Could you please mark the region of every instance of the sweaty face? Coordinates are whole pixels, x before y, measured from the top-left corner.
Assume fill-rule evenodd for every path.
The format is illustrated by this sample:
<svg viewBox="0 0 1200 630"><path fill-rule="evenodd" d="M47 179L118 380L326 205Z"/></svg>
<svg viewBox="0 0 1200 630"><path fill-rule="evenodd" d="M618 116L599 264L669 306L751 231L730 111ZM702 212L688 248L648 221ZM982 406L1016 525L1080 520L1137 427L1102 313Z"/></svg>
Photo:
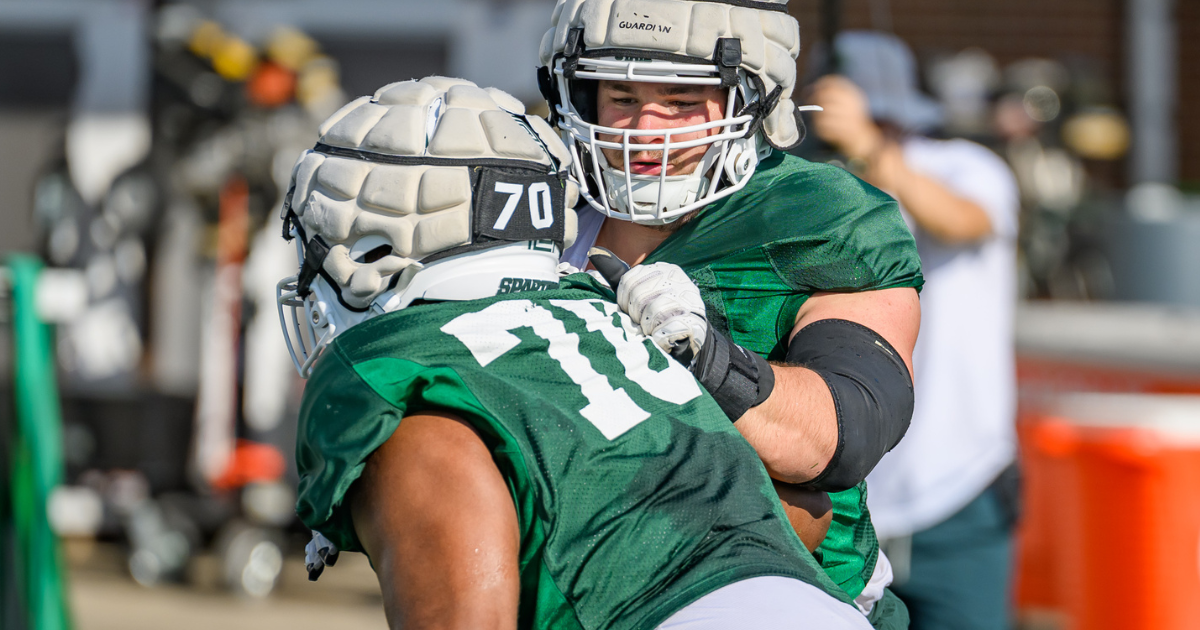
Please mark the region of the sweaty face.
<svg viewBox="0 0 1200 630"><path fill-rule="evenodd" d="M600 81L597 92L597 118L600 126L624 129L654 130L686 127L722 119L726 92L717 86L699 86L656 83L613 81ZM708 144L684 149L671 149L668 155L667 175L683 175L693 173L708 148ZM662 151L630 151L630 173L637 175L661 175ZM672 143L702 138L720 133L720 127L691 133L672 135ZM602 149L611 166L622 171L624 162L622 151L614 149ZM643 135L630 138L631 143L660 144L665 141L665 135ZM622 137L600 134L600 140L620 142Z"/></svg>

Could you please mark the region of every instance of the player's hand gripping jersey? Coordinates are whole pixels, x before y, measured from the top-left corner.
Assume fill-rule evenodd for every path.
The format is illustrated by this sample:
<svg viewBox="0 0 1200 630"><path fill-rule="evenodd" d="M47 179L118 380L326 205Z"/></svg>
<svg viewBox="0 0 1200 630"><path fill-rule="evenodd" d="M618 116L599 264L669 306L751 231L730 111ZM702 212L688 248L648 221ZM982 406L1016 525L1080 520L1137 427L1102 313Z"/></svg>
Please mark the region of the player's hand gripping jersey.
<svg viewBox="0 0 1200 630"><path fill-rule="evenodd" d="M750 578L781 580L808 594L794 615L822 627L862 627L846 595L824 574L791 528L765 471L750 447L684 367L668 359L613 303L613 294L582 273L560 282L555 271L560 248L574 240L574 185L562 178L570 158L543 120L526 116L515 98L459 80L433 78L390 85L349 105L322 126L320 143L298 161L284 216L300 262L299 274L280 282L281 318L301 374L311 375L302 402L297 449L300 484L297 510L302 520L344 550L362 550L347 496L370 458L408 416L434 411L459 417L479 432L512 495L520 537L518 626L525 628L649 628L691 610L729 585L756 587ZM793 621L791 609L771 616L775 628ZM748 609L744 593L732 608Z"/></svg>
<svg viewBox="0 0 1200 630"><path fill-rule="evenodd" d="M521 627L651 628L694 599L727 584L762 575L792 576L844 599L788 525L769 480L752 449L683 367L665 357L585 274L566 278L561 289L465 302L446 302L413 307L364 322L337 337L317 364L306 390L301 415L298 463L303 475L298 509L303 521L344 549L361 550L342 498L361 471L364 459L390 436L404 416L433 409L460 416L481 432L512 492L521 532Z"/></svg>

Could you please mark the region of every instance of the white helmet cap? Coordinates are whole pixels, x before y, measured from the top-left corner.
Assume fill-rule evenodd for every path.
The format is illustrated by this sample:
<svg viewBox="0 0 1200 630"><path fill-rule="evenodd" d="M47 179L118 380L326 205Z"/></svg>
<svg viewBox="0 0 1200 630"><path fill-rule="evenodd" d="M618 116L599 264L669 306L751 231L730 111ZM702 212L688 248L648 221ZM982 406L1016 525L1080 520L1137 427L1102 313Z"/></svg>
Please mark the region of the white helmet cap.
<svg viewBox="0 0 1200 630"><path fill-rule="evenodd" d="M645 223L665 223L741 189L753 173L760 158L773 147L785 150L795 147L803 138L802 126L791 98L796 78L795 61L800 48L798 23L786 13L786 0L558 0L552 19L552 26L541 42L539 80L552 111L551 120L560 128L574 155L574 174L583 185L583 196L595 209L616 218ZM728 89L723 119L698 125L660 130L636 130L600 127L596 120L595 80L624 81L720 86ZM685 175L631 175L628 161L633 151L661 151L664 167L670 151L705 145L710 147L695 172ZM621 150L625 164L609 164L600 149ZM675 141L671 138L703 131L712 134L697 140ZM644 136L654 136L655 142L638 142Z"/></svg>
<svg viewBox="0 0 1200 630"><path fill-rule="evenodd" d="M346 105L320 126L317 146L301 155L293 170L291 187L284 203L285 237L296 241L300 272L279 282L280 319L299 373L306 377L323 347L347 328L379 314L405 307L414 300L476 299L519 288L557 285L557 253L574 241L577 187L566 176L571 156L546 120L525 114L523 104L506 93L458 79L431 77L422 80L394 83Z"/></svg>

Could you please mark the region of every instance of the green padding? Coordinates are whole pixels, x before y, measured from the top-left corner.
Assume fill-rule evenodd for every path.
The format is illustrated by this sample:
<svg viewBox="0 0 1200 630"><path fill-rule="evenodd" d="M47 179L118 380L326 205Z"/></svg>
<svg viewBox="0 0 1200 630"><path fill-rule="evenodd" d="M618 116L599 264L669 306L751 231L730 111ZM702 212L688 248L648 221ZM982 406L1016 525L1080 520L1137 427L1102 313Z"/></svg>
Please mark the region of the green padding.
<svg viewBox="0 0 1200 630"><path fill-rule="evenodd" d="M47 505L50 492L63 481L63 461L61 447L61 412L55 377L50 328L38 318L35 302L36 289L42 265L35 257L17 255L9 258L8 264L12 286L15 391L17 431L13 457L13 510L22 570L17 574L21 580L29 626L37 630L67 630L70 626L64 587L62 563L57 539L49 526Z"/></svg>

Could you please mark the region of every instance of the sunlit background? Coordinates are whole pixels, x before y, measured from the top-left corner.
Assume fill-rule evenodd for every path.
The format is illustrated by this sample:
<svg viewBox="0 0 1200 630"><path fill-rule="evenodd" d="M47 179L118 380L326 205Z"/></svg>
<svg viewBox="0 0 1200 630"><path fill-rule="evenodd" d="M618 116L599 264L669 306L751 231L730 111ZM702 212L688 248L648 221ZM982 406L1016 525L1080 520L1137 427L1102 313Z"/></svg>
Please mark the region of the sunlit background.
<svg viewBox="0 0 1200 630"><path fill-rule="evenodd" d="M294 421L301 390L278 330L274 283L295 270L295 255L279 237L278 207L296 154L316 141L316 124L350 99L391 82L441 73L499 87L545 112L535 81L536 47L549 22L552 0L217 0L174 3L131 0L0 0L0 252L7 256L0 303L0 397L0 629L57 628L54 610L66 610L75 629L385 627L375 578L362 556L346 558L315 584L306 582L302 558L307 533L295 518ZM1200 404L1183 394L1200 394L1200 6L1192 0L792 0L803 38L798 76L816 78L830 30L871 29L894 32L917 53L923 86L945 109L944 135L980 141L1008 161L1020 185L1018 356L1025 493L1015 594L1023 628L1200 628ZM812 138L796 152L811 159L829 159L827 150ZM58 552L66 570L27 569ZM35 531L43 509L59 543ZM53 324L53 335L36 340L39 319ZM30 591L65 592L31 605Z"/></svg>

